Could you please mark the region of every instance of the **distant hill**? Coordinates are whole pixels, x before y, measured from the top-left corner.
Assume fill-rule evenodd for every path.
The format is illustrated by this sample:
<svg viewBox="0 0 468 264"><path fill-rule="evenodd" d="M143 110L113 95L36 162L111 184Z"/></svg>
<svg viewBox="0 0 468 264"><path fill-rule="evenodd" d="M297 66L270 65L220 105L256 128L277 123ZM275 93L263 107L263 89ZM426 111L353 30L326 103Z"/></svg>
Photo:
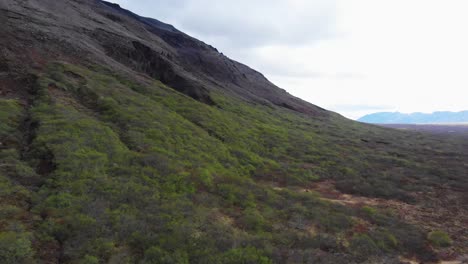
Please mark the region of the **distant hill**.
<svg viewBox="0 0 468 264"><path fill-rule="evenodd" d="M468 124L380 124L380 126L385 127L393 128L401 130L410 130L416 131L429 132L434 134L438 134L446 136L449 134L462 135L468 136Z"/></svg>
<svg viewBox="0 0 468 264"><path fill-rule="evenodd" d="M468 123L468 111L454 112L444 111L439 112L429 113L412 113L408 114L396 112L382 112L370 114L360 118L358 121L367 123L386 124L430 124L453 123Z"/></svg>

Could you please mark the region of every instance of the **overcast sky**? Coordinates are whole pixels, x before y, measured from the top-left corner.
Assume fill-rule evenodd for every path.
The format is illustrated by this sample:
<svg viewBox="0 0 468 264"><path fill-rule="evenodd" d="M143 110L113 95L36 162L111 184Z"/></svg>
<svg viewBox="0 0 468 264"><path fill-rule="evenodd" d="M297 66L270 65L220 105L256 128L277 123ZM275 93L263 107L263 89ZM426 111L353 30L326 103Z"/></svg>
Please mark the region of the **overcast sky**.
<svg viewBox="0 0 468 264"><path fill-rule="evenodd" d="M443 110L458 111L468 109L468 1L464 0L235 0L111 0L140 15L151 17L173 25L180 30L216 47L220 52L261 72L271 81L292 94L312 103L340 113L351 118L357 118L368 113L384 111L417 112L430 112Z"/></svg>

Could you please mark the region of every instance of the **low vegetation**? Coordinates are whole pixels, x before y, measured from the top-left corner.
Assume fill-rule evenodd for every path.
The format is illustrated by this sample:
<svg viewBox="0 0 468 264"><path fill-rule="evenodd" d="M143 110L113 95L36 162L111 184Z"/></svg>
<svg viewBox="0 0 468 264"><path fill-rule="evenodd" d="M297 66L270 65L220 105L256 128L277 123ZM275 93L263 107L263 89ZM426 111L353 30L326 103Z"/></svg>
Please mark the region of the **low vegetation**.
<svg viewBox="0 0 468 264"><path fill-rule="evenodd" d="M455 186L464 183L461 164L467 153L448 156L447 151L455 146L463 149L463 144L438 142L428 137L353 123L333 114L328 117L311 118L277 107L250 104L240 99L213 92L212 97L216 105L210 106L194 100L156 81L138 82L96 65L85 67L55 62L38 75L37 87L31 95L31 105L23 106L16 100L0 99L0 215L0 254L2 263L25 263L32 258L45 260L56 259L62 263L319 263L355 263L384 258L396 261L400 255L417 255L421 260L430 261L436 258L427 241L436 246L449 246L451 240L444 233L427 231L400 220L391 212L369 207L348 207L322 200L315 192L300 192L296 189L326 179L336 181L339 191L365 196L416 202L415 192L428 192L440 184Z"/></svg>
<svg viewBox="0 0 468 264"><path fill-rule="evenodd" d="M436 246L437 247L447 247L451 245L453 243L450 237L447 233L444 233L443 231L435 230L437 231L433 231L428 234L428 238L432 245Z"/></svg>

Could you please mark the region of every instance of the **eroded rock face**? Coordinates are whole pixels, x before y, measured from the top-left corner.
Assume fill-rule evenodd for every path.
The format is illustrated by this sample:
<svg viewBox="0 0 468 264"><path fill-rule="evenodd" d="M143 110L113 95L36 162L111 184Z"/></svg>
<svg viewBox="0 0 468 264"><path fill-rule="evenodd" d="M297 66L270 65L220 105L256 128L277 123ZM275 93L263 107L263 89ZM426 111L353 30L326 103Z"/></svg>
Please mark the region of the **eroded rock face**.
<svg viewBox="0 0 468 264"><path fill-rule="evenodd" d="M174 69L175 67L163 57L163 53L158 53L142 43L137 41L131 41L134 49L130 54L130 59L135 62L140 71L142 71L181 92L197 100L210 105L214 105L215 103L211 98L207 89L197 82L197 80L191 79L183 74L179 73Z"/></svg>
<svg viewBox="0 0 468 264"><path fill-rule="evenodd" d="M144 73L153 78L158 80L182 93L186 94L194 99L209 105L214 105L215 103L211 98L208 90L204 87L194 78L192 78L179 69L167 59L167 54L162 51L157 51L139 41L135 40L129 41L118 36L101 30L98 30L91 35L99 40L107 55L111 57L115 60L136 71Z"/></svg>

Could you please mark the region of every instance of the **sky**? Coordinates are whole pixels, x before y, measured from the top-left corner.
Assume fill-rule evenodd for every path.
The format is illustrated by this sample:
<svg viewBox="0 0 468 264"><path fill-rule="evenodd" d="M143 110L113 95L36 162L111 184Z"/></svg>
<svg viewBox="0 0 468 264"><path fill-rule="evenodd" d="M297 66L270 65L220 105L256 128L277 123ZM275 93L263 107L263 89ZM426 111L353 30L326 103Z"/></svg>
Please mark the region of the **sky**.
<svg viewBox="0 0 468 264"><path fill-rule="evenodd" d="M271 81L295 96L353 119L375 112L423 112L468 110L468 1L464 0L235 0L110 0L140 15L154 18L173 25L180 30L213 46L229 57L261 72Z"/></svg>

